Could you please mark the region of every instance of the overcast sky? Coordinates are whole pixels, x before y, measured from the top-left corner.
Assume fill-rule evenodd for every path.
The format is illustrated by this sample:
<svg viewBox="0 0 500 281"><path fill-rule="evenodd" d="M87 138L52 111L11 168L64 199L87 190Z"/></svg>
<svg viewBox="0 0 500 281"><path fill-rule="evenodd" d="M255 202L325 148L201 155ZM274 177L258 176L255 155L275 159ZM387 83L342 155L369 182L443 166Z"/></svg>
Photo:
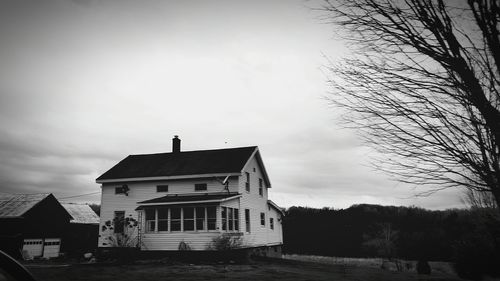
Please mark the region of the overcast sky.
<svg viewBox="0 0 500 281"><path fill-rule="evenodd" d="M327 64L326 56L335 61L347 52L342 43L334 34L332 26L320 22L318 13L308 8L312 3L299 0L233 1L100 1L96 0L52 1L0 1L0 193L52 192L59 198L96 192L101 189L94 179L129 154L170 152L172 135L179 135L182 140L182 151L258 145L272 183L270 198L283 207L299 206L344 208L353 204L414 205L435 209L462 207L461 193L454 190L443 191L426 198L414 198L414 194L422 190L390 181L387 176L368 168L371 151L357 140L355 133L338 125L338 109L330 107L324 98L329 91L323 67ZM100 194L66 199L77 202L99 202Z"/></svg>

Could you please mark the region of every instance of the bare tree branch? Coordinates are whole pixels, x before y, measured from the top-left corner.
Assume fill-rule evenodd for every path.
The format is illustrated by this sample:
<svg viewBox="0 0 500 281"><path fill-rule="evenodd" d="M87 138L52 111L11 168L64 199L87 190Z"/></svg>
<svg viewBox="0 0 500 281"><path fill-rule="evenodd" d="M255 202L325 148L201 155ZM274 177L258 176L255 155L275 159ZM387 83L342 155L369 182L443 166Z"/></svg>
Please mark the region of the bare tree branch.
<svg viewBox="0 0 500 281"><path fill-rule="evenodd" d="M329 67L332 90L329 100L334 104L347 110L344 125L358 129L363 139L384 156L375 159L374 166L389 173L401 181L430 187L423 194L450 187L465 187L474 191L491 193L500 204L500 47L499 27L500 10L495 0L471 0L451 3L441 0L326 0L322 10L326 12L328 22L338 26L353 49L353 56Z"/></svg>

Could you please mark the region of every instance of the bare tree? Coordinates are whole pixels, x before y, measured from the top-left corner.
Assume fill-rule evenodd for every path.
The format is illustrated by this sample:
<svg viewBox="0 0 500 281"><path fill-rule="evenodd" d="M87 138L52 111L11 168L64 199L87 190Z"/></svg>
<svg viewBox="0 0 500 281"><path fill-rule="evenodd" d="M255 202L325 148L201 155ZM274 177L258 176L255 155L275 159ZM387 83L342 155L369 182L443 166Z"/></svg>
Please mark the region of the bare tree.
<svg viewBox="0 0 500 281"><path fill-rule="evenodd" d="M422 194L429 194L443 188L462 187L477 191L491 193L496 201L500 203L500 46L499 29L500 11L497 0L444 1L440 0L327 0L322 8L328 21L334 24L350 45L353 54L341 62L330 64L332 92L329 100L347 110L345 115L347 124L358 129L365 141L381 153L374 163L375 167L393 174L399 181L428 186Z"/></svg>

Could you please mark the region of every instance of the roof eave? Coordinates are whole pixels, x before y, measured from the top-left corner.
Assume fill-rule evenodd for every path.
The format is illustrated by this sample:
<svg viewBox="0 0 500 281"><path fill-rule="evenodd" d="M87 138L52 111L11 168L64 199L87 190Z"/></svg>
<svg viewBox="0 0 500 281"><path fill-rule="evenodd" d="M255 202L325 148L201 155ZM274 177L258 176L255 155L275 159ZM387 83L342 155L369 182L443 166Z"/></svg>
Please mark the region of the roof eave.
<svg viewBox="0 0 500 281"><path fill-rule="evenodd" d="M134 177L128 178L106 179L96 179L96 183L116 183L122 182L145 181L156 181L167 180L184 179L207 178L217 177L236 176L240 176L242 173L237 173L231 172L233 173L224 173L204 174L184 175L168 176L146 177Z"/></svg>

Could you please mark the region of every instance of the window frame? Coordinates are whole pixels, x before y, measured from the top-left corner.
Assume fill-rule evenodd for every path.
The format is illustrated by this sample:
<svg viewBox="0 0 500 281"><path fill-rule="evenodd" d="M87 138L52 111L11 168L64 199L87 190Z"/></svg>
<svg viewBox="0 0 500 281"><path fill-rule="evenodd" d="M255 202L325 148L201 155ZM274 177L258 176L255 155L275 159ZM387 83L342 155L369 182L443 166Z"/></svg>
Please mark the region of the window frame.
<svg viewBox="0 0 500 281"><path fill-rule="evenodd" d="M113 233L118 234L123 234L125 231L125 211L114 211L113 224ZM119 214L123 216L121 216L122 221L118 223L120 223L120 225L117 225L118 218L120 217ZM121 228L119 227L121 224Z"/></svg>
<svg viewBox="0 0 500 281"><path fill-rule="evenodd" d="M208 190L207 183L196 183L194 187L194 190L195 192L206 191ZM200 187L205 187L201 189L200 188Z"/></svg>
<svg viewBox="0 0 500 281"><path fill-rule="evenodd" d="M163 184L161 185L156 185L156 192L159 193L168 193L169 191L169 185ZM161 189L167 189L165 190L159 190Z"/></svg>
<svg viewBox="0 0 500 281"><path fill-rule="evenodd" d="M245 231L248 233L252 232L251 231L250 214L250 209L245 209Z"/></svg>
<svg viewBox="0 0 500 281"><path fill-rule="evenodd" d="M246 192L250 193L250 174L249 172L245 172L245 186Z"/></svg>

